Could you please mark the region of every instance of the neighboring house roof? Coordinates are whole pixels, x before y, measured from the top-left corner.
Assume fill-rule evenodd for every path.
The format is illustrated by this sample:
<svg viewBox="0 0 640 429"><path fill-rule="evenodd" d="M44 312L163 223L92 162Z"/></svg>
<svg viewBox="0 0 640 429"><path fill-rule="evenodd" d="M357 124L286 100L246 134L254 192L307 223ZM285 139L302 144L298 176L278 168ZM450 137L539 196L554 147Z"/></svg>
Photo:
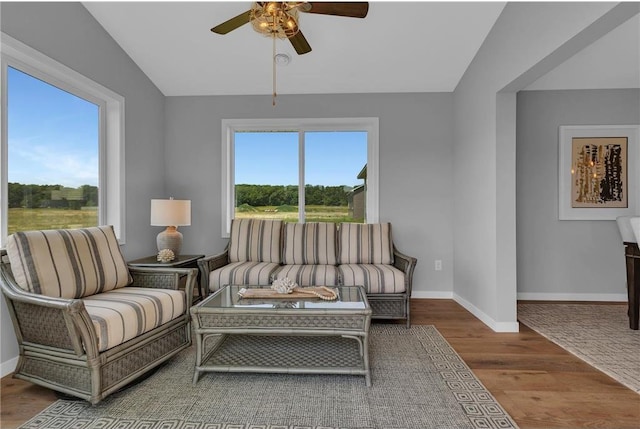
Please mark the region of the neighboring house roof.
<svg viewBox="0 0 640 429"><path fill-rule="evenodd" d="M350 194L354 194L360 192L364 190L364 184L361 184L356 186L347 193Z"/></svg>
<svg viewBox="0 0 640 429"><path fill-rule="evenodd" d="M367 165L365 164L361 171L358 173L357 177L358 179L362 179L366 180L367 176Z"/></svg>

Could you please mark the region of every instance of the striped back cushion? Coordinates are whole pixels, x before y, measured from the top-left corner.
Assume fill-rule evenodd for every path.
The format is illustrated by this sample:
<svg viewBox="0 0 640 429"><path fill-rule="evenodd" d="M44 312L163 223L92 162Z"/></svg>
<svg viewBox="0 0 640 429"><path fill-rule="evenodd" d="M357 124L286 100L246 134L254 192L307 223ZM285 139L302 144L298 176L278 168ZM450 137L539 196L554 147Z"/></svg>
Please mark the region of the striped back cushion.
<svg viewBox="0 0 640 429"><path fill-rule="evenodd" d="M229 262L263 262L280 263L282 221L278 220L244 219L234 219L231 226L231 230L228 255L229 254Z"/></svg>
<svg viewBox="0 0 640 429"><path fill-rule="evenodd" d="M339 246L340 250L339 259L340 264L393 264L393 246L390 223L368 224L342 223L340 227L339 234Z"/></svg>
<svg viewBox="0 0 640 429"><path fill-rule="evenodd" d="M291 264L304 265L308 264L337 265L336 251L337 227L335 223L286 223L284 229L284 238L283 263L288 265Z"/></svg>
<svg viewBox="0 0 640 429"><path fill-rule="evenodd" d="M69 229L17 232L8 237L7 252L16 283L23 289L27 291L52 297L71 298L79 298L125 286L132 280L119 246L112 226L101 226L82 229Z"/></svg>

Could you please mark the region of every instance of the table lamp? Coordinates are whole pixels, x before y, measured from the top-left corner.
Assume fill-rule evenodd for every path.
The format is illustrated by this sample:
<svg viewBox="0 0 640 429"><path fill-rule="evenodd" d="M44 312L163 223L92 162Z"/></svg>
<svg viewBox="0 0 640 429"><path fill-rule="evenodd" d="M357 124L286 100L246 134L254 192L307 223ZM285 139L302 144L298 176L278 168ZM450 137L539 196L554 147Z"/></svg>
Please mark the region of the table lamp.
<svg viewBox="0 0 640 429"><path fill-rule="evenodd" d="M151 199L151 226L166 226L166 229L158 234L156 239L158 251L165 249L169 249L173 251L176 258L179 254L182 246L183 236L177 229L178 226L189 226L191 223L191 200L176 200L172 198L168 199Z"/></svg>

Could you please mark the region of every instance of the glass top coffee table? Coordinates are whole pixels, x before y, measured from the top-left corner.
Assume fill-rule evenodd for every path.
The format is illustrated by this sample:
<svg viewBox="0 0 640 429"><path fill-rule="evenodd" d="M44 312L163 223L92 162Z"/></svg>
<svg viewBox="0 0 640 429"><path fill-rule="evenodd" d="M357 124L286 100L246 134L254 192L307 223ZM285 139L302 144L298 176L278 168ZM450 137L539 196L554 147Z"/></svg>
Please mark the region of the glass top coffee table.
<svg viewBox="0 0 640 429"><path fill-rule="evenodd" d="M252 287L229 285L223 287L190 309L196 338L196 359L193 381L195 385L203 372L251 372L317 374L345 374L364 375L367 387L371 385L368 351L368 336L372 312L362 286L344 287L331 287L338 292L338 300L327 301L316 298L259 298L243 298L238 295L239 289Z"/></svg>

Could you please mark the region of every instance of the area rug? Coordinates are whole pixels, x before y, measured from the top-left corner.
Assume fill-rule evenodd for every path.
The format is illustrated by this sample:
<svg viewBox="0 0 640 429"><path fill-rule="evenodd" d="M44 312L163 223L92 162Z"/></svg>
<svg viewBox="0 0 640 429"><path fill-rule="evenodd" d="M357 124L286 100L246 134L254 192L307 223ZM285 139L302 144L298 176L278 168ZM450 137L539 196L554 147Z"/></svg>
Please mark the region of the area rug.
<svg viewBox="0 0 640 429"><path fill-rule="evenodd" d="M148 379L109 397L94 407L83 401L59 400L25 424L22 428L181 429L459 429L517 428L515 423L436 329L432 326L414 326L408 329L402 325L372 324L370 339L370 360L372 371L372 387L366 387L364 376L231 373L209 373L202 375L196 385L192 384L195 355L193 346L173 358Z"/></svg>
<svg viewBox="0 0 640 429"><path fill-rule="evenodd" d="M626 305L543 303L522 303L517 306L519 321L606 374L633 390L640 393L640 331L629 329L629 322Z"/></svg>

